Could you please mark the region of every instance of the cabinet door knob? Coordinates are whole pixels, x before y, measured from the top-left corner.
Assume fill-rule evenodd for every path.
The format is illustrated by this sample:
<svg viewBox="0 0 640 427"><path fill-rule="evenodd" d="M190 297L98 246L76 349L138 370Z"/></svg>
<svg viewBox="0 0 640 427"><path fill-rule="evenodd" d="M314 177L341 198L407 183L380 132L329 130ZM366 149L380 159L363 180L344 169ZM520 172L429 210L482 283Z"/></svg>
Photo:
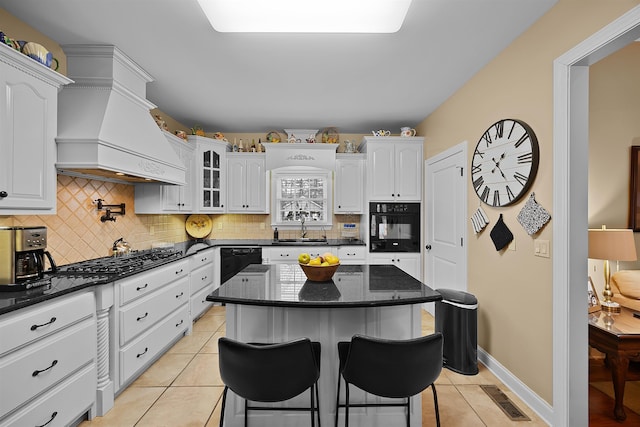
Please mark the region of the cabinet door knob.
<svg viewBox="0 0 640 427"><path fill-rule="evenodd" d="M432 247L429 243L429 245L426 245L425 249L429 251L430 249L431 251Z"/></svg>
<svg viewBox="0 0 640 427"><path fill-rule="evenodd" d="M5 191L0 191L0 198L4 198L8 196L8 193Z"/></svg>

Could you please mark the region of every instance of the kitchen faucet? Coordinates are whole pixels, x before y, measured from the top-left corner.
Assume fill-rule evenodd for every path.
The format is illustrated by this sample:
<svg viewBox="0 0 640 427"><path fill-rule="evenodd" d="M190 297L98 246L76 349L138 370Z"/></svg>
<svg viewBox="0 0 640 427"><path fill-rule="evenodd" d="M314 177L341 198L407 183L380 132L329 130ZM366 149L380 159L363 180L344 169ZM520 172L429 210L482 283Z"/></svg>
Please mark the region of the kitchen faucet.
<svg viewBox="0 0 640 427"><path fill-rule="evenodd" d="M301 228L301 238L305 238L307 233L307 231L305 225L305 218L303 214L302 216L302 211L300 216Z"/></svg>

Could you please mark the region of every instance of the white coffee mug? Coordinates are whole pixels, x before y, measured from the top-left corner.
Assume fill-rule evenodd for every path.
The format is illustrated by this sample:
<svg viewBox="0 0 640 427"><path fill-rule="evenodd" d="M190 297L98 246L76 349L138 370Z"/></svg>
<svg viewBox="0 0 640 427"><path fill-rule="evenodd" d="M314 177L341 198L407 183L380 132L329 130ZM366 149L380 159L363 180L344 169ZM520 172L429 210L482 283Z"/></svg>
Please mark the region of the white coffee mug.
<svg viewBox="0 0 640 427"><path fill-rule="evenodd" d="M408 127L401 127L401 133L400 133L402 137L411 137L415 136L416 132L416 130L412 128Z"/></svg>

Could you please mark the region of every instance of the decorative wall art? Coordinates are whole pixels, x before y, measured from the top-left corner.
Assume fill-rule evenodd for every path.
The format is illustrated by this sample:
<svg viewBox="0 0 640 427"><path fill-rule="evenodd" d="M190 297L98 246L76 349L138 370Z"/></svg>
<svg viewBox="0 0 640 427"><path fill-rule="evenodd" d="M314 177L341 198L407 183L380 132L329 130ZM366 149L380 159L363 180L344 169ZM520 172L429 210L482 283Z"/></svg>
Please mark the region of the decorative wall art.
<svg viewBox="0 0 640 427"><path fill-rule="evenodd" d="M631 146L631 170L630 185L629 216L629 227L635 232L640 231L640 155L640 146Z"/></svg>

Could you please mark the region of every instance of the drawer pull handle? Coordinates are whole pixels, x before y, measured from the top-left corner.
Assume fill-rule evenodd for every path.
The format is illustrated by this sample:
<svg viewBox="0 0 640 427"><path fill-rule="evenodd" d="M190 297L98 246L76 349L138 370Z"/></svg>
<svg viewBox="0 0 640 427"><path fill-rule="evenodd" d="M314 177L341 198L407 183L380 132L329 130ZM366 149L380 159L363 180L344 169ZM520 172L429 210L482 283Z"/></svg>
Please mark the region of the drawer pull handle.
<svg viewBox="0 0 640 427"><path fill-rule="evenodd" d="M139 358L145 354L147 353L148 349L148 347L145 347L145 350L141 353L136 355L138 356L135 357Z"/></svg>
<svg viewBox="0 0 640 427"><path fill-rule="evenodd" d="M145 312L145 315L138 317L137 316L137 321L139 321L147 317L149 313L147 312Z"/></svg>
<svg viewBox="0 0 640 427"><path fill-rule="evenodd" d="M53 368L53 367L57 365L58 361L59 360L54 360L50 366L42 370L35 370L32 374L33 377L35 377L39 375L40 373L45 372Z"/></svg>
<svg viewBox="0 0 640 427"><path fill-rule="evenodd" d="M183 269L178 270L180 271L176 271L176 275L181 274L183 271Z"/></svg>
<svg viewBox="0 0 640 427"><path fill-rule="evenodd" d="M201 262L204 262L208 260L208 258L206 257L204 258L203 259L202 257Z"/></svg>
<svg viewBox="0 0 640 427"><path fill-rule="evenodd" d="M30 327L31 331L34 331L39 328L42 327L52 324L57 320L56 317L52 317L50 321L42 324L35 324Z"/></svg>
<svg viewBox="0 0 640 427"><path fill-rule="evenodd" d="M203 281L207 279L207 276L205 276L200 279Z"/></svg>
<svg viewBox="0 0 640 427"><path fill-rule="evenodd" d="M145 283L145 285L141 287L137 287L136 290L139 291L144 289L148 287L148 283Z"/></svg>
<svg viewBox="0 0 640 427"><path fill-rule="evenodd" d="M53 412L51 416L49 422L48 420L45 424L34 426L37 427L44 427L51 423L56 417L58 414L57 410L56 412Z"/></svg>
<svg viewBox="0 0 640 427"><path fill-rule="evenodd" d="M183 318L180 322L175 325L177 327L181 326L184 322L184 320Z"/></svg>
<svg viewBox="0 0 640 427"><path fill-rule="evenodd" d="M176 298L179 298L183 296L184 294L184 292L179 293L181 294L176 295Z"/></svg>

